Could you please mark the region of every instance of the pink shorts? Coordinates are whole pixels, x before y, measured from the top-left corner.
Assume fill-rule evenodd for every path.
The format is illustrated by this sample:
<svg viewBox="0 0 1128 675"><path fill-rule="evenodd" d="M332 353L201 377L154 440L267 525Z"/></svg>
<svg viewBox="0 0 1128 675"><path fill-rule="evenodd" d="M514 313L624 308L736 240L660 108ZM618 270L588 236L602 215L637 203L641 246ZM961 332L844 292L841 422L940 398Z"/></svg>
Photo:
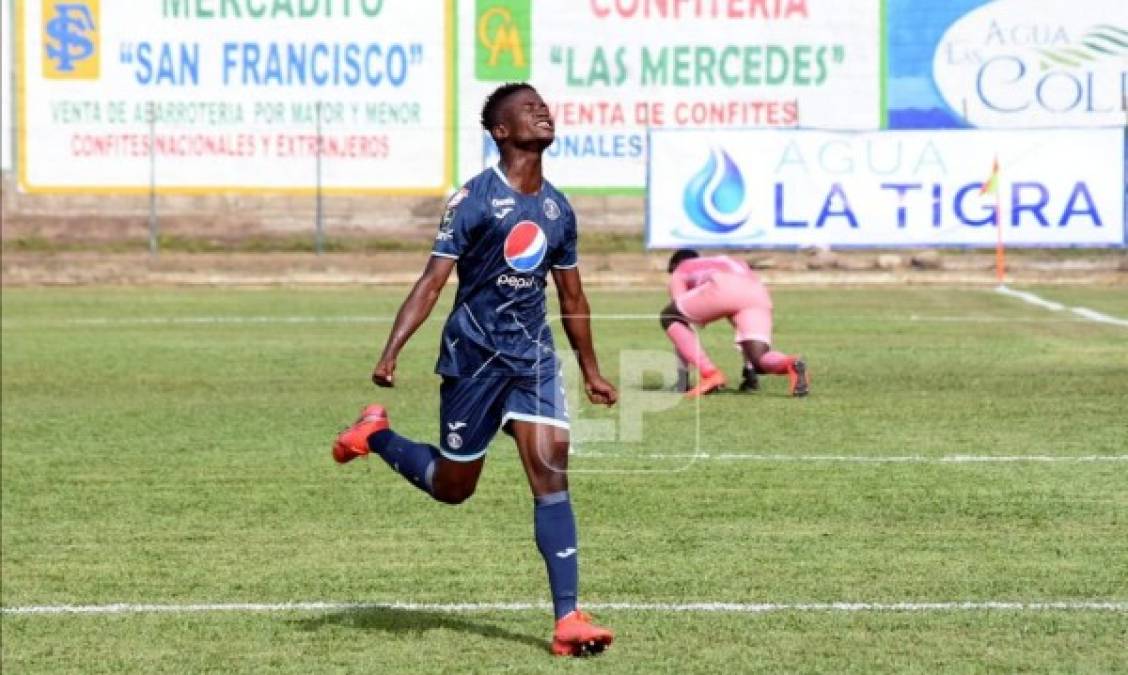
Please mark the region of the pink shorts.
<svg viewBox="0 0 1128 675"><path fill-rule="evenodd" d="M715 273L711 279L680 295L674 299L675 306L687 318L695 324L704 325L721 318L728 318L735 328L735 342L753 340L771 344L772 332L772 303L766 287L757 280L742 275L722 273Z"/></svg>

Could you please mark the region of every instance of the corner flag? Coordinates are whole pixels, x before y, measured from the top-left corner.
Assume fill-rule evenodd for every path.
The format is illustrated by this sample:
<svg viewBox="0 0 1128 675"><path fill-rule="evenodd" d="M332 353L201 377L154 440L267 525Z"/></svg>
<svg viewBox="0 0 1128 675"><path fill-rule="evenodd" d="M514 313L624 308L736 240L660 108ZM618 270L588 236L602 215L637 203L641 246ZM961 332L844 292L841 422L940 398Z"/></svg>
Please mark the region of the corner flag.
<svg viewBox="0 0 1128 675"><path fill-rule="evenodd" d="M979 195L993 195L996 199L994 215L996 231L996 278L1001 287L1004 283L1006 263L1005 258L1005 249L1002 234L1002 212L1001 199L999 193L999 164L997 154L994 158L991 175L980 187Z"/></svg>
<svg viewBox="0 0 1128 675"><path fill-rule="evenodd" d="M994 159L991 174L987 180L982 183L979 193L981 195L998 195L999 167L997 156Z"/></svg>

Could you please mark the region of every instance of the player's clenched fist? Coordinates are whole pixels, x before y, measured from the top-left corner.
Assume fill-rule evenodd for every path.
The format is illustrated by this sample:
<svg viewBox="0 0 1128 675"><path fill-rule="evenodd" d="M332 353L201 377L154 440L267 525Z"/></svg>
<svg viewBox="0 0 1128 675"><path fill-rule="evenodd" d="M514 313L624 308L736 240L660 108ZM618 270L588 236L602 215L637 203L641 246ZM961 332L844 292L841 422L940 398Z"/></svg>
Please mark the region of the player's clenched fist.
<svg viewBox="0 0 1128 675"><path fill-rule="evenodd" d="M585 384L585 388L590 401L596 404L612 405L617 402L618 394L614 386L599 375L595 375L586 379Z"/></svg>
<svg viewBox="0 0 1128 675"><path fill-rule="evenodd" d="M382 387L390 387L394 386L394 372L396 364L395 359L391 358L382 358L376 365L372 373L371 379L375 385Z"/></svg>

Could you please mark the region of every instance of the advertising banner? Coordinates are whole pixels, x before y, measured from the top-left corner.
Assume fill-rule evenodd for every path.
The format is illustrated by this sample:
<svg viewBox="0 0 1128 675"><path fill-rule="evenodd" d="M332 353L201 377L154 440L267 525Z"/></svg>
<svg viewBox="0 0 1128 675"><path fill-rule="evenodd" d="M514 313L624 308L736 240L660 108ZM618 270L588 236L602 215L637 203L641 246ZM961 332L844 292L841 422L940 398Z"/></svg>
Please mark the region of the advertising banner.
<svg viewBox="0 0 1128 675"><path fill-rule="evenodd" d="M12 57L13 51L12 42L13 32L11 28L12 16L11 0L2 0L0 7L0 24L2 24L2 34L0 34L0 170L7 171L11 169L13 160L12 143L14 130L13 126Z"/></svg>
<svg viewBox="0 0 1128 675"><path fill-rule="evenodd" d="M925 3L918 0L888 0L888 126L895 129L976 127L981 128L1106 127L1128 123L1128 11L1123 0L1042 0L949 0Z"/></svg>
<svg viewBox="0 0 1128 675"><path fill-rule="evenodd" d="M465 181L497 160L494 145L478 123L478 112L488 93L507 81L528 81L540 91L553 110L558 138L546 155L546 174L560 188L637 192L644 186L648 128L740 128L809 127L844 129L877 129L880 125L880 3L870 0L730 0L709 2L669 0L458 0L459 182Z"/></svg>
<svg viewBox="0 0 1128 675"><path fill-rule="evenodd" d="M998 131L968 130L849 133L785 130L706 132L657 130L652 133L647 204L647 244L649 248L710 247L756 248L822 245L845 247L995 246L999 221L1005 246L1121 246L1125 244L1125 133L1123 129L1045 131Z"/></svg>
<svg viewBox="0 0 1128 675"><path fill-rule="evenodd" d="M450 147L451 3L398 0L298 0L282 2L251 0L26 0L17 4L17 25L22 34L20 115L21 185L29 191L125 192L149 189L150 181L163 192L255 191L310 192L320 183L327 192L439 194L449 191L454 153Z"/></svg>

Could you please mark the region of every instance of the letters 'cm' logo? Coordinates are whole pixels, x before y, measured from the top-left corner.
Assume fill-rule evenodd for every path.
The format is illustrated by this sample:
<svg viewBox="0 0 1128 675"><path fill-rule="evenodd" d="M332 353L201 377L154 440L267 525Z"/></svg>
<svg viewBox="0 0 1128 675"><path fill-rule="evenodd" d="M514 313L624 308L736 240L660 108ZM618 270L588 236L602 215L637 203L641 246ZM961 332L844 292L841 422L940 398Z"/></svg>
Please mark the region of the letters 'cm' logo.
<svg viewBox="0 0 1128 675"><path fill-rule="evenodd" d="M481 13L477 22L477 36L480 47L486 51L485 67L491 70L499 69L499 61L504 53L509 55L510 67L505 69L505 73L498 72L494 74L507 79L522 79L528 76L529 65L526 57L519 24L510 7L494 6ZM495 79L481 77L484 73L478 72L480 79Z"/></svg>
<svg viewBox="0 0 1128 675"><path fill-rule="evenodd" d="M94 53L94 42L86 36L86 32L95 30L94 18L88 5L77 3L60 3L54 5L56 16L46 23L45 32L50 40L45 48L48 59L56 60L56 71L60 73L72 73L75 69L75 62L87 59Z"/></svg>

